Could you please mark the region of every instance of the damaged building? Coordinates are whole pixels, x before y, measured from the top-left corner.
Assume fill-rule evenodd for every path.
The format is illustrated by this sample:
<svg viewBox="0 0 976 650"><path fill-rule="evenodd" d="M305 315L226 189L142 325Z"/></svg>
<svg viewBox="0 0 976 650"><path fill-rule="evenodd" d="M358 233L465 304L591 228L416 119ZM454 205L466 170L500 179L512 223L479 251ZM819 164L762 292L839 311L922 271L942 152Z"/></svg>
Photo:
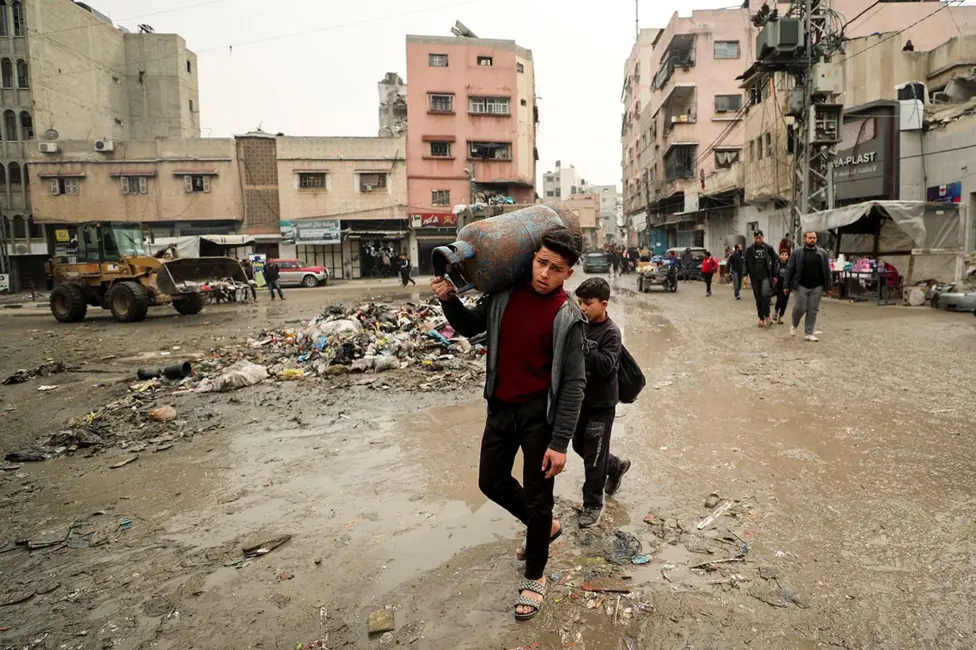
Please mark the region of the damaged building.
<svg viewBox="0 0 976 650"><path fill-rule="evenodd" d="M379 104L379 137L400 137L405 135L407 127L407 85L397 73L388 72L378 84Z"/></svg>

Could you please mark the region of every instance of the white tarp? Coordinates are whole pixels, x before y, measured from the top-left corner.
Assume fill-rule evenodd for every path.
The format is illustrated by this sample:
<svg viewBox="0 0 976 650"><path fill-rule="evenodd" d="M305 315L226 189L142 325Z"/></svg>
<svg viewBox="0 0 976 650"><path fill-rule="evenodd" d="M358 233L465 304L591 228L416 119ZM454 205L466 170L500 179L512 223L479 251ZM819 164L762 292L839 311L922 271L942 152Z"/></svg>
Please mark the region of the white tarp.
<svg viewBox="0 0 976 650"><path fill-rule="evenodd" d="M961 249L963 245L961 237L962 231L962 216L955 206L934 205L923 201L870 201L852 205L808 214L801 216L801 224L804 231L811 230L820 232L837 229L854 223L877 208L881 213L887 215L906 234L912 239L917 249Z"/></svg>
<svg viewBox="0 0 976 650"><path fill-rule="evenodd" d="M254 243L254 237L249 235L201 235L200 239L222 246L235 247L239 247Z"/></svg>
<svg viewBox="0 0 976 650"><path fill-rule="evenodd" d="M156 237L152 243L147 242L146 247L147 251L150 255L154 255L158 252L165 249L170 246L175 246L179 257L182 258L196 258L200 256L200 237L194 236L186 236L182 237Z"/></svg>

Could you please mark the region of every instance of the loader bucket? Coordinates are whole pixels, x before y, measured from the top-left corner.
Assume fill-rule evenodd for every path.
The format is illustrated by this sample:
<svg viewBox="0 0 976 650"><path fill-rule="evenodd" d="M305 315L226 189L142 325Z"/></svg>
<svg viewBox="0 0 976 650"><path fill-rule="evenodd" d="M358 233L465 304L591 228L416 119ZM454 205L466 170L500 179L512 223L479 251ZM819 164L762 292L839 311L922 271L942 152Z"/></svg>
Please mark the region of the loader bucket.
<svg viewBox="0 0 976 650"><path fill-rule="evenodd" d="M157 274L156 285L161 292L173 296L190 293L199 292L199 285L204 283L223 280L230 280L246 284L248 280L246 275L238 260L226 257L204 257L200 258L180 258L163 262Z"/></svg>

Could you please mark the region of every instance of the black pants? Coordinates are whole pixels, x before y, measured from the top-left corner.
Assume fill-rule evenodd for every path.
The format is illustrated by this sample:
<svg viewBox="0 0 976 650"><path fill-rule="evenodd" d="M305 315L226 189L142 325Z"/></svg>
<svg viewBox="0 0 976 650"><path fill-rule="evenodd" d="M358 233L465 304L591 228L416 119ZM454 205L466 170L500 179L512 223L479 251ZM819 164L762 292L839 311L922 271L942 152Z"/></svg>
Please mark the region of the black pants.
<svg viewBox="0 0 976 650"><path fill-rule="evenodd" d="M702 277L705 283L706 287L707 294L712 294L712 288L713 272L706 273L702 272Z"/></svg>
<svg viewBox="0 0 976 650"><path fill-rule="evenodd" d="M752 288L757 306L758 318L762 320L770 317L771 301L771 284L769 278L764 278L760 279L752 279Z"/></svg>
<svg viewBox="0 0 976 650"><path fill-rule="evenodd" d="M411 283L416 286L416 283L411 276L411 273L409 271L400 273L402 285L404 287L406 287L409 281Z"/></svg>
<svg viewBox="0 0 976 650"><path fill-rule="evenodd" d="M789 300L789 297L785 293L782 287L779 287L776 293L775 313L780 317L781 317L785 314Z"/></svg>
<svg viewBox="0 0 976 650"><path fill-rule="evenodd" d="M512 405L493 399L489 401L487 418L482 441L479 474L479 487L488 498L505 509L527 526L525 579L536 580L543 578L548 560L549 542L552 524L554 479L546 479L542 467L544 456L551 441L551 429L547 421L547 397L543 396L525 404ZM522 486L512 475L515 457L520 447L523 455L523 482Z"/></svg>
<svg viewBox="0 0 976 650"><path fill-rule="evenodd" d="M586 412L581 412L573 440L573 448L584 461L585 477L583 488L583 507L602 508L605 485L609 474L619 471L620 459L610 453L611 432L615 416L615 408Z"/></svg>

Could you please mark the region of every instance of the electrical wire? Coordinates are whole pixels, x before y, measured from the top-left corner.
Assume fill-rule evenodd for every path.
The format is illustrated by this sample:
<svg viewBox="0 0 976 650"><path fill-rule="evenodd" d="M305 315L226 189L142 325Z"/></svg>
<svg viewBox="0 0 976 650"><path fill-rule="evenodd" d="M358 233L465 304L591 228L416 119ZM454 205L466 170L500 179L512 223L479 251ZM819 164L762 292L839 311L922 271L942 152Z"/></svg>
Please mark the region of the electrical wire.
<svg viewBox="0 0 976 650"><path fill-rule="evenodd" d="M959 6L966 0L949 0L934 11L904 28L893 33L881 39L876 43L860 51L845 57L836 63L839 65L872 49L914 27L953 5Z"/></svg>

